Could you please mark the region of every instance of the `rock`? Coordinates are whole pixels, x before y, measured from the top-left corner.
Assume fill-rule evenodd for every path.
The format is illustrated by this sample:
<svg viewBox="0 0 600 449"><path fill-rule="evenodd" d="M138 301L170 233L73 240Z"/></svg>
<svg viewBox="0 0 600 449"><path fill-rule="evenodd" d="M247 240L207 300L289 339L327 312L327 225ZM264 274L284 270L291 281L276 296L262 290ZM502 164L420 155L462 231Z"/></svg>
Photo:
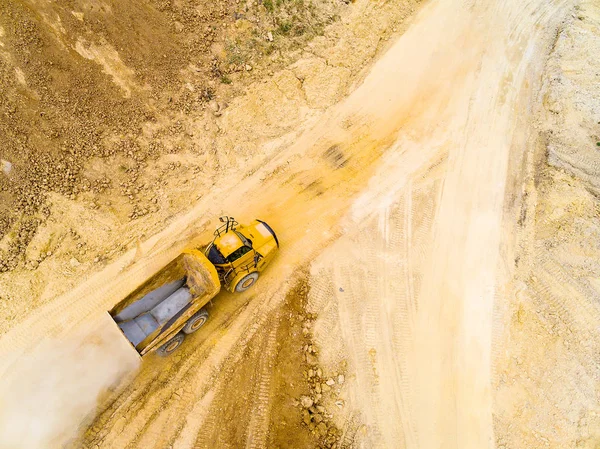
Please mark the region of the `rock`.
<svg viewBox="0 0 600 449"><path fill-rule="evenodd" d="M345 381L345 376L343 374L339 374L341 375L338 375L338 382L339 384L343 384Z"/></svg>
<svg viewBox="0 0 600 449"><path fill-rule="evenodd" d="M321 386L318 382L315 386L315 389L316 393L321 393L322 389L321 390Z"/></svg>
<svg viewBox="0 0 600 449"><path fill-rule="evenodd" d="M319 404L316 408L318 412L324 414L326 411L325 407L320 405Z"/></svg>
<svg viewBox="0 0 600 449"><path fill-rule="evenodd" d="M247 64L245 65L245 69L246 71L250 71L254 68L251 65Z"/></svg>
<svg viewBox="0 0 600 449"><path fill-rule="evenodd" d="M301 405L305 408L307 409L311 407L312 406L314 402L313 399L308 396L301 396L300 401Z"/></svg>
<svg viewBox="0 0 600 449"><path fill-rule="evenodd" d="M321 368L317 368L316 372L318 377L322 377L322 372Z"/></svg>
<svg viewBox="0 0 600 449"><path fill-rule="evenodd" d="M327 385L332 386L335 384L335 381L331 378L327 380L326 383Z"/></svg>
<svg viewBox="0 0 600 449"><path fill-rule="evenodd" d="M270 30L267 34L267 40L270 42L274 41L273 40L273 35L271 31Z"/></svg>
<svg viewBox="0 0 600 449"><path fill-rule="evenodd" d="M325 392L330 391L331 389L331 388L327 383L323 383L321 386L322 391Z"/></svg>
<svg viewBox="0 0 600 449"><path fill-rule="evenodd" d="M313 415L313 420L317 423L321 423L323 421L323 417L319 414L317 413Z"/></svg>
<svg viewBox="0 0 600 449"><path fill-rule="evenodd" d="M560 114L558 113L562 112L563 108L560 102L558 101L550 101L547 106L549 111L554 113L556 114Z"/></svg>
<svg viewBox="0 0 600 449"><path fill-rule="evenodd" d="M335 404L339 409L340 407L340 409L344 407L344 402L345 401L339 400L335 402Z"/></svg>
<svg viewBox="0 0 600 449"><path fill-rule="evenodd" d="M76 267L80 265L80 263L75 257L71 258L69 262L72 267Z"/></svg>
<svg viewBox="0 0 600 449"><path fill-rule="evenodd" d="M307 410L303 410L302 412L302 416L303 422L307 425L309 425L311 422L311 417L308 411Z"/></svg>
<svg viewBox="0 0 600 449"><path fill-rule="evenodd" d="M316 433L321 436L325 436L327 433L327 425L323 422L322 422L318 424L316 428Z"/></svg>
<svg viewBox="0 0 600 449"><path fill-rule="evenodd" d="M2 159L0 159L0 165L4 174L8 176L12 169L12 163L6 160Z"/></svg>
<svg viewBox="0 0 600 449"><path fill-rule="evenodd" d="M314 373L315 374L313 369L309 369L308 372L308 377L310 378L314 377Z"/></svg>

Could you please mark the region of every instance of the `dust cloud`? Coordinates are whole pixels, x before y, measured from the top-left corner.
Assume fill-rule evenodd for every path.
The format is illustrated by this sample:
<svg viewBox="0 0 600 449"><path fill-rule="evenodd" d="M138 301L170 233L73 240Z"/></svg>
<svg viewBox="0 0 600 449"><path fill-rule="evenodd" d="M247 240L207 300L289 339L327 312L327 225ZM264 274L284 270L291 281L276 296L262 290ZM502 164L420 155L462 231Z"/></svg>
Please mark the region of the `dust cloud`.
<svg viewBox="0 0 600 449"><path fill-rule="evenodd" d="M46 449L62 447L77 436L79 428L93 418L99 395L111 388L116 388L127 374L133 374L139 364L137 356L133 350L124 346L120 335L102 332L90 337L78 338L72 337L67 341L45 341L28 354L20 356L3 374L0 389L0 449Z"/></svg>

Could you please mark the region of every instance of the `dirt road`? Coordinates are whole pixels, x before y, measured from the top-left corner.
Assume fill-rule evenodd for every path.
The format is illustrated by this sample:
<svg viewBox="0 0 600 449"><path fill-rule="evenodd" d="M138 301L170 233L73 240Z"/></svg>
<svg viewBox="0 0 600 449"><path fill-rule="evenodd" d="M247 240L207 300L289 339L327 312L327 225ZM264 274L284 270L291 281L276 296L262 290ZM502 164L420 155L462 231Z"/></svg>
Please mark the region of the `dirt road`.
<svg viewBox="0 0 600 449"><path fill-rule="evenodd" d="M432 148L444 165L423 165L406 178L397 165L407 162L390 151L388 163L357 203L350 235L342 238L323 257L320 290L335 293L335 299L315 298L314 311L326 308L326 304L336 300L344 346L343 352L354 359L358 387L353 393L353 402L363 413L375 431L366 447L444 447L471 448L493 447L495 442L492 421L492 340L494 327L494 302L502 299L511 276L510 246L517 232L516 219L509 200L520 194L511 187L519 184L520 173L510 162L519 159L534 130L520 118L531 110L549 41L566 11L560 3L544 5L532 2L525 4L505 4L496 8L472 7L472 16L443 3L431 4L426 16L403 37L430 35L443 28L450 43L454 32L462 47L461 77L452 83L452 97L418 115L428 117L426 124L402 130L403 146L422 153ZM330 283L344 288L326 289L321 284ZM432 37L432 53L440 44ZM456 26L450 32L443 19ZM445 74L454 67L443 63ZM374 210L375 217L362 221ZM374 390L360 391L371 385ZM362 319L356 316L362 309Z"/></svg>
<svg viewBox="0 0 600 449"><path fill-rule="evenodd" d="M310 121L300 138L253 172L222 180L212 191L160 233L143 242L68 293L41 307L0 339L0 374L15 379L24 364L52 372L54 365L34 351L40 340L51 337L56 348L92 330L106 342L120 339L111 326L103 327L104 314L119 298L178 254L190 242L207 242L216 216L223 211L236 211L236 215L264 217L278 231L282 246L279 257L251 293L238 296L222 294L212 307L210 322L169 361L151 357L117 388L103 394L98 415L70 445L74 447L318 447L323 438L307 432L292 401L302 393L312 394L298 369L312 364L301 352L307 337L316 345L323 379L345 371L345 381L333 381L332 394L322 399L323 412L338 431L328 432L340 447L473 448L494 447L493 405L494 315L495 302L501 300L514 271L512 260L522 173L518 166L534 131L526 118L537 98L544 62L568 5L559 1L508 1L493 5L440 0L427 4L404 33L370 71L362 84L343 102L325 111L318 121ZM23 428L9 429L7 420L0 421L1 447L59 447L73 436L74 428L65 423L26 439ZM33 427L44 422L43 414L3 401L0 405L5 412L14 406ZM118 380L118 371L113 379L100 378L87 388L103 391ZM79 386L59 385L54 390L68 396L77 395ZM297 306L304 301L317 320ZM313 327L305 338L301 326ZM72 358L63 357L67 370Z"/></svg>

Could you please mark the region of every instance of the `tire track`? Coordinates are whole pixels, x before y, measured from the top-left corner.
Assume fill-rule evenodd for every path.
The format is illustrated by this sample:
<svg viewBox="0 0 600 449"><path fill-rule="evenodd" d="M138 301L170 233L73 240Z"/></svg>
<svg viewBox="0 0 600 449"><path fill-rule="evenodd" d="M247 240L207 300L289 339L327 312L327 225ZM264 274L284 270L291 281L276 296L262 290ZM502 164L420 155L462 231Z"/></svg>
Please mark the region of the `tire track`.
<svg viewBox="0 0 600 449"><path fill-rule="evenodd" d="M420 207L413 202L412 183L410 178L404 185L401 197L374 216L363 222L328 250L337 255L332 269L320 270L313 274L314 295L318 298L311 301L318 307L326 301L318 297L334 289L341 329L357 381L357 399L369 429L368 437L369 447L404 447L417 444L416 425L411 413L414 399L411 389L410 350L412 346L413 325L417 302L414 291L413 241L413 211ZM320 265L327 265L327 251L322 262L316 261ZM323 286L328 283L332 286L328 289Z"/></svg>
<svg viewBox="0 0 600 449"><path fill-rule="evenodd" d="M533 284L536 291L554 308L558 310L560 319L571 329L575 329L586 337L587 341L594 342L600 322L594 318L600 316L599 295L595 292L591 291L585 286L576 282L558 263L543 253L538 253L538 266L534 272L537 278Z"/></svg>
<svg viewBox="0 0 600 449"><path fill-rule="evenodd" d="M275 360L279 317L277 313L271 321L271 329L269 332L259 364L259 385L252 406L250 423L247 430L246 449L262 449L268 447L267 440L270 421L270 401L272 393L272 372Z"/></svg>
<svg viewBox="0 0 600 449"><path fill-rule="evenodd" d="M181 431L181 434L176 437L173 443L173 449L188 449L196 446L196 442L202 433L202 426L207 417L212 403L215 396L214 390L212 390L196 402L190 412L186 417L186 421Z"/></svg>

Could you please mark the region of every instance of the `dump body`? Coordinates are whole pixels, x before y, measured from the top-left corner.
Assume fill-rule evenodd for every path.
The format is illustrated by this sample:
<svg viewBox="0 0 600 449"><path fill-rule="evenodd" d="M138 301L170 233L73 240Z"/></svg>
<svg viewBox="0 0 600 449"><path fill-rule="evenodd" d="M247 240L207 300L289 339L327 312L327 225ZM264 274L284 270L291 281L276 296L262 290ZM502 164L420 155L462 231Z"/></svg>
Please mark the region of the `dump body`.
<svg viewBox="0 0 600 449"><path fill-rule="evenodd" d="M188 320L213 298L220 291L220 282L216 269L200 251L193 249L184 252L115 306L109 313L131 344L140 355L144 355L168 341L182 329Z"/></svg>

